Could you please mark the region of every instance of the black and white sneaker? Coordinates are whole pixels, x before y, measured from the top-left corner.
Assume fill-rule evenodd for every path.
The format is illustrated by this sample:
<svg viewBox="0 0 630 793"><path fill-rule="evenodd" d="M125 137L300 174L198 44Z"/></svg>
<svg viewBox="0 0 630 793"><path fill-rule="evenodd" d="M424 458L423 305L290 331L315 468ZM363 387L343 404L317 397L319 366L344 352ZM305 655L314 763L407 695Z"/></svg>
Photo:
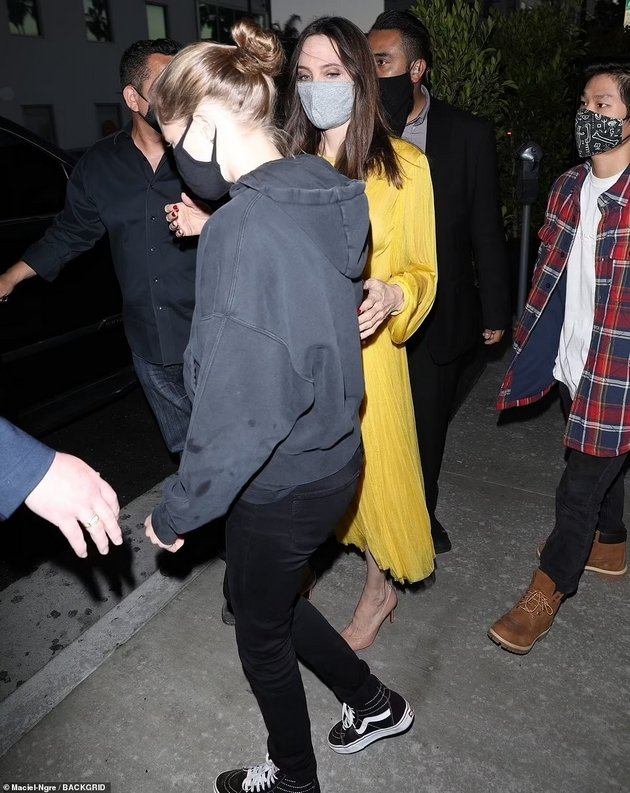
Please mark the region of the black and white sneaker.
<svg viewBox="0 0 630 793"><path fill-rule="evenodd" d="M409 703L400 695L380 683L377 694L363 707L356 710L344 703L342 709L342 720L331 729L328 738L328 744L336 753L347 754L359 752L375 741L403 733L411 726L415 715Z"/></svg>
<svg viewBox="0 0 630 793"><path fill-rule="evenodd" d="M299 783L291 779L277 768L267 755L264 763L256 766L224 772L217 777L214 783L214 793L321 793L317 778L307 783Z"/></svg>

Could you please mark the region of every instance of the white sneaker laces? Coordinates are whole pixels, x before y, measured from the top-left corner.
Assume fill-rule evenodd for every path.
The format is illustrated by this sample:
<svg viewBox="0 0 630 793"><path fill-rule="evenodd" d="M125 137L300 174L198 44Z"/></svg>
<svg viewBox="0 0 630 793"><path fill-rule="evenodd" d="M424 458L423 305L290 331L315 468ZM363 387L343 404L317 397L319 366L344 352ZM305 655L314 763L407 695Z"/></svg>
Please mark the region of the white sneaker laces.
<svg viewBox="0 0 630 793"><path fill-rule="evenodd" d="M355 721L355 711L351 707L344 703L343 702L342 709L342 725L344 729L348 729L354 725Z"/></svg>
<svg viewBox="0 0 630 793"><path fill-rule="evenodd" d="M260 791L268 790L272 784L276 781L276 775L279 770L271 760L267 753L265 762L261 764L248 769L247 775L242 784L242 791L257 793Z"/></svg>

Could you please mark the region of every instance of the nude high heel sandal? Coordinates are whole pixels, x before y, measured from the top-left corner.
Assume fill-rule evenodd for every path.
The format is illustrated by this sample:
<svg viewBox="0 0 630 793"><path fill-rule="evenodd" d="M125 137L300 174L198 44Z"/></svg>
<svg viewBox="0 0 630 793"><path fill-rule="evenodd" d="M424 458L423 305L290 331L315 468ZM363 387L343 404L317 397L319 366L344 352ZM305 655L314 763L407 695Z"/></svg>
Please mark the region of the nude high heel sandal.
<svg viewBox="0 0 630 793"><path fill-rule="evenodd" d="M356 651L362 650L367 648L373 644L380 629L384 621L389 617L390 622L393 622L394 616L394 611L398 602L397 594L393 587L389 586L389 592L381 608L373 616L371 621L373 626L369 631L365 632L353 628L354 622L354 618L350 625L345 628L341 635L352 649Z"/></svg>

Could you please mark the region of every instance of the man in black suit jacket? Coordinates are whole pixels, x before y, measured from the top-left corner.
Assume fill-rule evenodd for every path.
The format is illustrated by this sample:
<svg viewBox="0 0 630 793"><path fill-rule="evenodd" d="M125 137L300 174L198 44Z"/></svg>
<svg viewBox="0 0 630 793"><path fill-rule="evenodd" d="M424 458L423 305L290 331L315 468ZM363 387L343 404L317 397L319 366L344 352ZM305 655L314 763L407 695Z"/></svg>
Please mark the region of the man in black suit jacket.
<svg viewBox="0 0 630 793"><path fill-rule="evenodd" d="M438 497L438 482L448 426L463 372L474 357L482 340L487 345L499 343L510 320L509 275L506 256L505 237L500 208L495 138L491 123L431 97L425 84L427 72L432 64L430 37L424 25L412 13L392 11L379 15L367 37L375 56L383 100L395 131L424 150L429 158L434 192L438 265L438 283L436 301L429 316L407 345L410 375L427 503L436 553L451 550L450 538L435 514Z"/></svg>

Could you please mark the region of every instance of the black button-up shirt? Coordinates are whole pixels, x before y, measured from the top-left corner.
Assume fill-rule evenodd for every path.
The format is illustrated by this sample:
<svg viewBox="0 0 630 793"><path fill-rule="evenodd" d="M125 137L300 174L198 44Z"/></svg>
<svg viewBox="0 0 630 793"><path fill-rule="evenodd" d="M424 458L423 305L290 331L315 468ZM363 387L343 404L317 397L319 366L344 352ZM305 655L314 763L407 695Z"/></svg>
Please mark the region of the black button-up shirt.
<svg viewBox="0 0 630 793"><path fill-rule="evenodd" d="M164 215L164 204L179 201L181 191L187 189L179 176L170 153L164 155L155 173L146 158L134 144L128 128L98 142L83 155L71 175L68 185L65 206L41 240L28 248L23 258L42 278L53 280L67 262L91 247L107 232L109 236L113 262L123 297L123 321L126 335L132 351L147 361L164 365L182 362L182 355L188 341L194 304L196 240L177 240L169 230Z"/></svg>

